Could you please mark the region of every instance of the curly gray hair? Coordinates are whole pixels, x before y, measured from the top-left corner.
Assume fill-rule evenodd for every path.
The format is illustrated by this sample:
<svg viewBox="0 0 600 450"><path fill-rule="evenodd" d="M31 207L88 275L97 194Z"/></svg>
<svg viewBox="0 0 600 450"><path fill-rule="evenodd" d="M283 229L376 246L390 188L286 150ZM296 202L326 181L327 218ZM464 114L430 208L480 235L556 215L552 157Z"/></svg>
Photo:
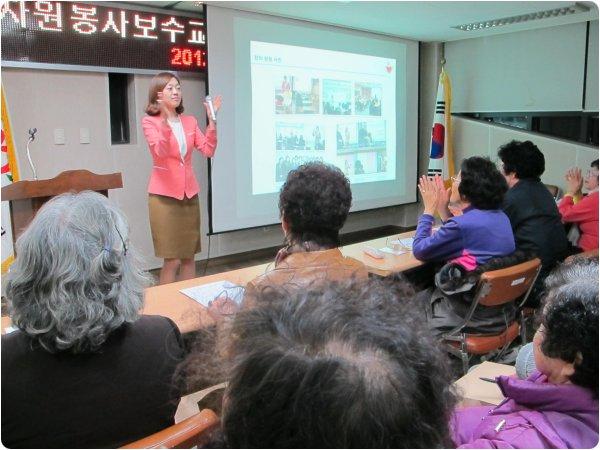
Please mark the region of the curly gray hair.
<svg viewBox="0 0 600 450"><path fill-rule="evenodd" d="M70 351L76 354L98 350L110 333L126 322L135 322L143 305L144 288L149 285L150 276L142 270L134 251L128 244L128 224L122 212L105 197L95 192L87 191L76 194L63 194L52 199L40 209L31 223L16 242L17 257L8 275L6 294L13 323L49 352Z"/></svg>

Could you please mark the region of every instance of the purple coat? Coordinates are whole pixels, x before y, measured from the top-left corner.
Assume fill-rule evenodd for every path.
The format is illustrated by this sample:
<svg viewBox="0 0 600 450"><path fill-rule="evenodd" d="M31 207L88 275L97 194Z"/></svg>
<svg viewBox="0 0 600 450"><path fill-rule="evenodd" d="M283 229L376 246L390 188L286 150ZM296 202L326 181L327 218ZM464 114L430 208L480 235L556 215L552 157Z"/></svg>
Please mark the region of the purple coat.
<svg viewBox="0 0 600 450"><path fill-rule="evenodd" d="M508 216L501 210L482 210L471 207L464 209L462 215L450 218L443 224L437 232L432 233L434 217L428 214L420 215L412 246L413 255L419 260L428 261L456 262L469 271L493 258L509 255L515 251L515 245L513 233Z"/></svg>
<svg viewBox="0 0 600 450"><path fill-rule="evenodd" d="M560 385L548 383L545 375L536 370L528 379L524 380L512 377L501 376L496 379L506 399L499 406L471 407L455 411L451 424L454 443L460 448L592 448L598 444L598 400L590 390L573 384L564 384Z"/></svg>

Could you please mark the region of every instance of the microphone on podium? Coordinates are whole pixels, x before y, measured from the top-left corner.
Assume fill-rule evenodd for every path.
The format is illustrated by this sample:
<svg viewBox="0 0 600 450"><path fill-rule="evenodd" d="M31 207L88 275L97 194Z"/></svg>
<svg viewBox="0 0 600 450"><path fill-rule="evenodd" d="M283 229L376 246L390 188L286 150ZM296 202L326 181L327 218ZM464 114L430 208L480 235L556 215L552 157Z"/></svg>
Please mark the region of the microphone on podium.
<svg viewBox="0 0 600 450"><path fill-rule="evenodd" d="M212 97L209 95L207 95L205 99L206 103L208 104L211 118L214 121L216 121L216 112L215 112L212 100Z"/></svg>
<svg viewBox="0 0 600 450"><path fill-rule="evenodd" d="M36 132L37 132L37 128L31 128L28 130L29 138L26 147L26 152L29 164L31 168L33 175L33 179L36 180L38 179L35 167L31 158L29 146L30 146L30 143L34 141Z"/></svg>

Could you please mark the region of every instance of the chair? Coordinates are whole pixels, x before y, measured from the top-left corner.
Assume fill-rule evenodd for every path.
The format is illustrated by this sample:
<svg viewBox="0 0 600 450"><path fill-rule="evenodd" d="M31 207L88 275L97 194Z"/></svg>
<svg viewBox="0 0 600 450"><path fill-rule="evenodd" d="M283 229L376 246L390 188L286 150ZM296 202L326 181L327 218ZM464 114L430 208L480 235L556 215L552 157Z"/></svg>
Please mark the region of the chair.
<svg viewBox="0 0 600 450"><path fill-rule="evenodd" d="M558 200L562 195L562 191L558 186L554 185L545 184L546 187L549 191L555 200Z"/></svg>
<svg viewBox="0 0 600 450"><path fill-rule="evenodd" d="M577 260L584 259L598 259L599 255L599 250L597 249L592 249L594 250L590 250L580 253L574 254L570 256L565 259L565 264L570 264Z"/></svg>
<svg viewBox="0 0 600 450"><path fill-rule="evenodd" d="M470 307L462 323L441 337L447 350L461 359L464 373L468 371L469 360L471 355L484 355L501 348L501 355L520 334L523 343L525 343L525 334L524 317L520 310L527 299L541 268L541 259L535 259L502 269L485 272L481 275L475 289L475 293ZM484 307L497 306L509 303L520 299L518 306L520 318L520 323L516 320L509 324L501 333L491 334L468 334L463 331L468 325L476 309L480 305Z"/></svg>
<svg viewBox="0 0 600 450"><path fill-rule="evenodd" d="M211 432L218 428L220 424L219 418L211 409L205 409L181 422L171 426L163 430L129 444L121 448L137 449L150 448L192 448L202 445L207 439Z"/></svg>

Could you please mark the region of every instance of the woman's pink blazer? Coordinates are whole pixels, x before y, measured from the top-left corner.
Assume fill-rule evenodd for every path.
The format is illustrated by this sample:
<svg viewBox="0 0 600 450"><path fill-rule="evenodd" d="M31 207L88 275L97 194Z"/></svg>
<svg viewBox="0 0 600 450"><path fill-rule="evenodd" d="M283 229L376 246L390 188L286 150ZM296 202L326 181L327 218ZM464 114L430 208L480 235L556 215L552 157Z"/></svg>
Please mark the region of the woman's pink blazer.
<svg viewBox="0 0 600 450"><path fill-rule="evenodd" d="M180 115L180 117L186 138L187 151L185 157L181 157L178 143L169 125L159 116L146 116L142 119L143 131L153 159L153 166L148 187L149 193L172 197L181 200L185 197L190 198L199 193L199 186L192 168L192 149L196 148L207 157L213 157L217 142L216 128L207 128L205 136L199 129L196 118L192 116Z"/></svg>

